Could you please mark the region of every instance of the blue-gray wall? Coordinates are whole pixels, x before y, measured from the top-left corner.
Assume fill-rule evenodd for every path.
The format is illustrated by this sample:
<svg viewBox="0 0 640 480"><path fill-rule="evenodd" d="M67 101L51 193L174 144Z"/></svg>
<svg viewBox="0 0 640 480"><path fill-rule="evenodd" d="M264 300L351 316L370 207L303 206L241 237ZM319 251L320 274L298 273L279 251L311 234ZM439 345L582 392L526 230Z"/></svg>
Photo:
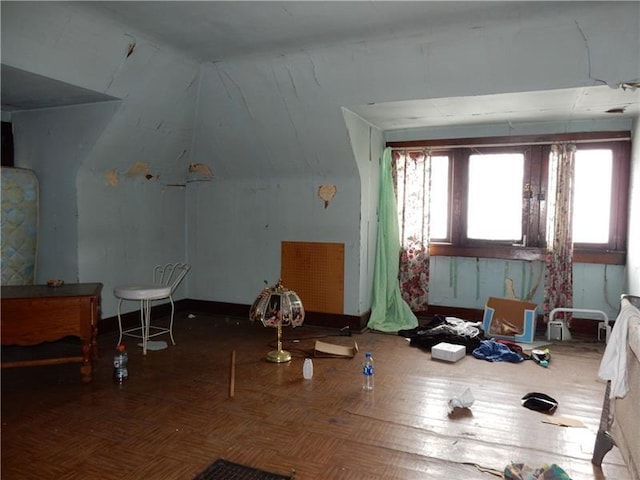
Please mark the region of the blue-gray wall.
<svg viewBox="0 0 640 480"><path fill-rule="evenodd" d="M446 25L423 33L381 41L316 48L285 55L202 64L70 2L2 2L2 63L119 98L113 107L97 106L82 121L74 120L75 111L13 113L17 131L30 133L15 140L17 165L33 165L55 206L48 210L64 210L61 216L41 218L49 240L40 250L43 276L69 272L81 281L103 281L103 316L116 313L111 288L119 282L148 278L151 264L185 258L194 266L179 296L225 302L250 304L265 281L274 282L279 275L280 243L284 240L344 242L345 246L345 314L362 314L370 308L379 160L385 138L382 132L351 113L348 107L376 102L534 91L619 83L638 77L639 5L634 2L586 2L558 10L548 1L538 14L510 22L487 20ZM486 296L502 294L506 270L520 292L531 282L529 263L440 258L433 260L432 297L434 303L481 307ZM576 266L577 301L606 310L622 289L638 289L638 223L633 219L628 267ZM48 143L48 124L55 115L59 119L65 141L51 149L29 150L30 143ZM322 184L336 185L337 194L326 210L316 191ZM632 208L638 211L638 152L635 148ZM83 150L69 141L77 134L82 140ZM65 177L49 165L66 165ZM69 216L75 197L77 218ZM62 244L69 244L69 251L59 255ZM130 44L135 43L134 53L127 57ZM190 164L202 164L191 173Z"/></svg>

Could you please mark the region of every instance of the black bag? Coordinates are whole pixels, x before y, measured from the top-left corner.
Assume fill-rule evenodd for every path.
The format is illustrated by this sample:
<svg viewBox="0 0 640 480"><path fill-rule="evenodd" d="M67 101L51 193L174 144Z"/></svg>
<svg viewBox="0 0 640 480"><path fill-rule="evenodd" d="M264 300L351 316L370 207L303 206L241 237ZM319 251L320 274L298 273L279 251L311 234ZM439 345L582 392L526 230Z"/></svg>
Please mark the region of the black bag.
<svg viewBox="0 0 640 480"><path fill-rule="evenodd" d="M522 397L522 405L525 407L535 411L552 414L554 413L558 406L558 402L551 397L543 393L535 392L531 392Z"/></svg>

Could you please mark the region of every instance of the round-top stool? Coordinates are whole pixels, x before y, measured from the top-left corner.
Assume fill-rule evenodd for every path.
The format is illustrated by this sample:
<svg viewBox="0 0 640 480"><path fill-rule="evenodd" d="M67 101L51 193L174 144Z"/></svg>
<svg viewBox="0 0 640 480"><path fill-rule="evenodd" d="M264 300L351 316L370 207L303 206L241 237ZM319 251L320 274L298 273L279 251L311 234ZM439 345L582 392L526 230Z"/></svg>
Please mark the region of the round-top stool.
<svg viewBox="0 0 640 480"><path fill-rule="evenodd" d="M169 333L173 345L175 345L173 334L173 325L175 309L173 298L174 293L184 278L190 270L190 265L182 262L157 265L153 269L153 276L152 283L118 285L113 289L114 296L119 299L118 308L118 319L120 335L118 342L119 345L124 335L142 339L143 354L146 355L148 338ZM171 314L169 327L151 326L151 305L153 301L168 298L171 305ZM141 326L127 329L123 331L121 319L121 305L124 300L140 302L140 318Z"/></svg>
<svg viewBox="0 0 640 480"><path fill-rule="evenodd" d="M169 333L172 344L175 345L172 331L173 323L173 302L171 302L172 310L170 325L168 328L156 326L151 326L150 316L151 310L151 301L161 299L170 298L172 291L171 285L146 284L132 284L117 286L114 289L114 297L119 298L118 309L118 320L120 333L118 344L122 341L123 335L142 339L143 354L146 355L147 349L147 343L149 338ZM141 326L123 330L121 319L121 305L124 300L135 301L140 301L140 318ZM149 332L153 329L153 333Z"/></svg>

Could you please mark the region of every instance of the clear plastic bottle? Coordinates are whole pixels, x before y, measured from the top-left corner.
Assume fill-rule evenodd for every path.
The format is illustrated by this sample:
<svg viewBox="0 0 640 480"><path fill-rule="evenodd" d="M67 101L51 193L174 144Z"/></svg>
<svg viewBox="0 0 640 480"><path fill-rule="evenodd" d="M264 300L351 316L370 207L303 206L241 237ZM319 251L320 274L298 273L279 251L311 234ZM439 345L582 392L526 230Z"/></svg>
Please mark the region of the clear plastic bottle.
<svg viewBox="0 0 640 480"><path fill-rule="evenodd" d="M114 357L113 364L114 378L114 382L120 384L124 383L128 378L128 356L124 344L120 344L117 348Z"/></svg>
<svg viewBox="0 0 640 480"><path fill-rule="evenodd" d="M365 359L362 367L363 379L363 390L370 391L374 389L374 364L371 352L365 352Z"/></svg>
<svg viewBox="0 0 640 480"><path fill-rule="evenodd" d="M303 365L303 378L308 380L313 378L313 366L312 359L310 358L305 358Z"/></svg>

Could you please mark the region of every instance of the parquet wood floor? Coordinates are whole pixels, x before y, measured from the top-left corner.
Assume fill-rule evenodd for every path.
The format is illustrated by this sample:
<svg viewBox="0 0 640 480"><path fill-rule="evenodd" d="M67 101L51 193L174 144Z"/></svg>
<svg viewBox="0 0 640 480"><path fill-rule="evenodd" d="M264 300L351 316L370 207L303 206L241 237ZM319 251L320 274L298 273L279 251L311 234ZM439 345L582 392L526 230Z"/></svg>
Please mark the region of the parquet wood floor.
<svg viewBox="0 0 640 480"><path fill-rule="evenodd" d="M557 343L551 346L552 362L547 370L528 360L520 364L490 363L467 356L454 365L431 360L428 352L410 346L402 337L368 332L351 336L325 336L339 332L308 326L284 330L285 348L295 356L289 364L270 364L263 358L275 345L275 331L241 319L198 315L190 319L183 313L177 317L173 331L178 345L143 355L134 339L126 338L131 379L123 385L113 384L111 362L117 336L114 332L99 335L100 354L93 383L83 384L76 364L2 370L1 474L3 480L38 479L191 479L219 457L284 475L294 470L296 480L492 479L512 461L534 466L557 463L576 480L630 478L619 453L614 447L600 469L590 463L605 387L595 374L605 345L594 340ZM559 400L557 415L582 421L585 428L562 427L541 422L548 417L520 406L520 398L529 391L541 391ZM302 362L317 338L344 346L355 340L361 351L356 359L314 358L314 379L302 379ZM372 351L376 364L375 391L361 391L360 363L365 351ZM467 414L448 417L447 400L460 394L469 386L476 400ZM231 351L236 350L234 397L230 397ZM63 343L42 348L65 348Z"/></svg>

